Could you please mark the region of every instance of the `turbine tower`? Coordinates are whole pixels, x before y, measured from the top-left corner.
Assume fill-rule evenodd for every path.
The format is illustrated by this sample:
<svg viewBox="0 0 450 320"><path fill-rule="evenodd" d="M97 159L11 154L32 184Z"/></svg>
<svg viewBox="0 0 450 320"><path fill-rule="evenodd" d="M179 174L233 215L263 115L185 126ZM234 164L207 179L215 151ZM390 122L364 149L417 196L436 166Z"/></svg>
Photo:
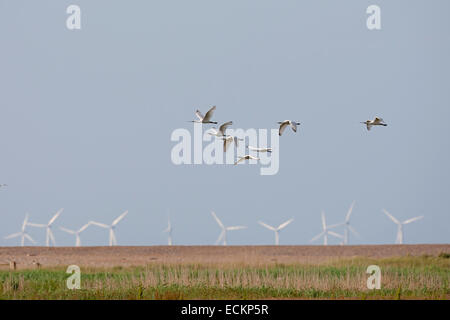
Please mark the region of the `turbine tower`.
<svg viewBox="0 0 450 320"><path fill-rule="evenodd" d="M171 246L172 246L172 232L173 230L172 225L170 219L170 217L168 217L168 227L162 232L167 233L168 233L168 245Z"/></svg>
<svg viewBox="0 0 450 320"><path fill-rule="evenodd" d="M120 221L128 214L128 210L124 212L121 215L113 221L111 225L108 225L101 223L93 221L88 222L93 225L96 225L103 228L108 229L109 229L109 244L110 246L117 245L117 241L115 235L114 230L119 221Z"/></svg>
<svg viewBox="0 0 450 320"><path fill-rule="evenodd" d="M23 222L22 227L20 232L8 235L9 236L4 237L4 239L9 239L21 236L21 245L23 248L25 239L26 239L33 243L34 244L36 243L31 237L25 230L27 225L29 216L28 213L27 213Z"/></svg>
<svg viewBox="0 0 450 320"><path fill-rule="evenodd" d="M283 229L294 220L292 217L291 219L281 224L277 227L276 228L269 225L263 222L259 221L258 222L259 224L268 229L275 232L275 245L279 245L279 232Z"/></svg>
<svg viewBox="0 0 450 320"><path fill-rule="evenodd" d="M77 247L81 246L80 232L81 234L87 227L91 225L91 223L87 223L78 230L76 231L72 230L62 227L60 227L61 230L70 234L74 234L76 237L76 241L75 246Z"/></svg>
<svg viewBox="0 0 450 320"><path fill-rule="evenodd" d="M222 230L217 240L216 241L216 245L220 243L221 240L223 240L222 244L225 246L226 244L227 246L227 231L231 231L243 229L248 228L245 226L235 226L225 227L224 225L219 219L214 212L210 212Z"/></svg>
<svg viewBox="0 0 450 320"><path fill-rule="evenodd" d="M54 236L51 230L51 228L53 224L55 221L63 211L64 210L62 207L61 209L56 212L56 213L49 221L46 225L44 224L28 223L29 226L35 227L46 228L46 246L49 247L50 245L50 240L53 244L53 246L56 246L56 244Z"/></svg>
<svg viewBox="0 0 450 320"><path fill-rule="evenodd" d="M323 231L311 239L310 242L313 242L318 239L322 236L324 237L324 244L325 246L328 245L328 235L330 235L341 239L345 238L343 236L330 230L331 229L340 225L342 224L337 224L329 226L326 225L326 221L324 212L322 211L321 215L322 225Z"/></svg>
<svg viewBox="0 0 450 320"><path fill-rule="evenodd" d="M397 223L398 228L396 242L396 244L403 244L403 225L405 225L418 220L422 219L425 216L420 216L409 219L402 222L401 222L398 220L387 211L384 208L383 211L396 225Z"/></svg>
<svg viewBox="0 0 450 320"><path fill-rule="evenodd" d="M348 245L349 235L350 232L354 234L355 236L359 237L359 235L355 229L351 226L350 225L350 217L352 213L353 207L354 207L355 201L353 201L349 209L345 218L344 222L340 224L337 225L340 226L345 226L344 235L343 243L341 244Z"/></svg>

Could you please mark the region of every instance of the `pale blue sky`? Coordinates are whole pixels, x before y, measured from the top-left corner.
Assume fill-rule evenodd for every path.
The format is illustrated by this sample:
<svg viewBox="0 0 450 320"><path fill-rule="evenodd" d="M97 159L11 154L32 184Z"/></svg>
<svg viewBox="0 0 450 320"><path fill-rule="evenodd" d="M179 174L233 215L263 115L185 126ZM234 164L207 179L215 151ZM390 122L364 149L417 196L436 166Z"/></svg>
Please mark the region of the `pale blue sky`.
<svg viewBox="0 0 450 320"><path fill-rule="evenodd" d="M128 208L129 214L117 227L117 240L122 245L153 245L165 243L166 214L169 209L174 223L174 244L214 244L220 230L209 213L213 209L226 225L247 224L248 230L229 233L228 244L273 244L273 234L257 224L258 219L275 226L293 216L296 220L281 233L280 244L304 244L321 230L320 213L323 209L330 224L343 219L351 201L356 200L352 223L363 237L350 243L394 243L397 228L380 210L385 208L401 220L424 214L424 220L405 226L405 243L448 243L450 231L450 150L449 146L450 90L449 1L439 1L312 1L239 0L217 1L34 1L0 0L0 182L10 186L0 191L0 245L17 245L19 240L4 240L3 236L18 231L27 211L32 222L44 223L61 207L66 208L56 224L75 229L90 220L108 223ZM303 122L297 135L289 131L281 137L280 170L276 176L260 176L258 166L174 166L170 160L170 133L177 128L193 128L186 120L193 120L195 109L207 110L211 104L218 105L214 118L219 122L232 120L238 128L275 128L278 120L291 119ZM71 4L80 5L82 12L82 31L66 30L66 7ZM369 31L366 27L366 9L371 3L381 6L382 31ZM107 245L107 231L92 227L81 237L85 245ZM390 125L367 132L360 122L378 115ZM74 238L55 229L58 245L73 245ZM30 229L30 234L41 244L45 243L44 230Z"/></svg>

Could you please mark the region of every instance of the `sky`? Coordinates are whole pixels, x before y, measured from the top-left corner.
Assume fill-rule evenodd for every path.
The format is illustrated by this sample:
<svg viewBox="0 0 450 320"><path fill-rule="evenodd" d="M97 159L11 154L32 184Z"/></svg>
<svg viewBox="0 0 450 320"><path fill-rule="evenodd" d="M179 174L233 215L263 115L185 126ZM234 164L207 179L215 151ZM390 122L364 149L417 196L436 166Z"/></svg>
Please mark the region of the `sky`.
<svg viewBox="0 0 450 320"><path fill-rule="evenodd" d="M361 238L350 236L350 244L386 244L395 242L397 227L382 212L383 207L400 220L424 215L423 219L405 226L403 243L450 243L450 127L450 81L449 2L445 0L351 1L314 0L142 1L50 1L0 0L0 182L9 186L0 189L0 246L18 246L20 239L5 240L4 236L19 231L27 211L31 222L46 223L59 208L65 209L55 223L53 231L58 245L69 246L75 243L74 237L59 230L59 226L76 229L91 220L109 224L126 209L130 212L117 226L116 235L119 245L159 245L167 243L166 227L168 213L172 220L174 245L212 245L221 231L211 215L213 210L225 225L243 225L249 228L228 233L228 245L257 245L274 244L274 233L257 224L258 219L274 226L294 217L294 221L280 233L280 245L305 244L321 230L320 214L324 210L328 224L341 223L352 201L356 201L350 222ZM280 166L277 175L260 176L258 165L173 165L170 153L175 144L170 138L174 129L185 128L192 132L195 109L206 112L211 104L217 106L213 119L221 123L232 120L234 128L277 128L277 122L288 119L302 122L297 133L287 130L280 139ZM108 231L92 225L81 236L83 245L108 245ZM81 30L70 30L66 28L67 8L71 3L81 7ZM374 4L381 8L381 30L368 30L366 8ZM361 121L381 116L388 125L367 131ZM42 246L45 242L45 230L30 227L27 232ZM339 244L340 240L329 238L329 244Z"/></svg>

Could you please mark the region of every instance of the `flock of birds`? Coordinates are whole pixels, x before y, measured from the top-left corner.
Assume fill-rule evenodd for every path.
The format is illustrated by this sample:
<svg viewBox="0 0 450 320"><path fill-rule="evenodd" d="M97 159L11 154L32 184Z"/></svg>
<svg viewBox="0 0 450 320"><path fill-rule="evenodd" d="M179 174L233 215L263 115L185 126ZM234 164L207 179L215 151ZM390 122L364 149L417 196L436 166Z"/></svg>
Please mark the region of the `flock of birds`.
<svg viewBox="0 0 450 320"><path fill-rule="evenodd" d="M343 222L332 225L327 225L324 212L321 213L322 231L310 240L311 243L323 237L323 244L328 246L328 236L332 236L341 240L340 244L344 245L348 244L350 232L359 238L359 235L350 224L350 217L352 213L354 202L353 202ZM20 237L22 246L24 246L26 239L32 243L36 243L26 231L27 226L46 229L46 246L57 245L51 228L64 209L60 209L46 224L33 223L28 221L30 215L26 214L20 232L14 233L5 237L5 239L10 239ZM117 240L114 231L117 225L129 212L125 211L110 224L101 223L94 221L90 221L78 229L74 230L63 227L59 227L60 231L75 235L75 246L81 246L81 241L80 234L90 226L95 226L109 230L109 246L117 245ZM233 123L231 120L220 125L218 129L212 127L208 133L223 140L223 151L226 152L230 145L234 143L236 148L242 139L236 136L227 135L226 131ZM225 226L215 213L211 212L213 217L222 230L215 244L227 245L227 232L248 228L245 226ZM405 225L423 218L423 216L412 218L402 222L398 220L383 208L383 212L398 226L396 244L403 244L403 225ZM205 124L219 124L211 119L217 106L212 106L204 116L198 109L195 113L198 119L189 122ZM279 232L295 220L292 218L282 223L276 227L271 226L261 221L257 221L263 227L274 232L275 236L275 245L279 245ZM281 136L287 127L291 127L292 131L296 133L300 122L290 120L278 121L279 127L279 136ZM376 117L372 120L367 120L361 123L366 125L367 130L371 130L372 126L388 126L382 118ZM260 147L246 145L247 149L256 153L263 152L272 152L272 148L268 147ZM168 233L168 245L173 245L172 234L173 228L169 217L167 228L163 231ZM246 154L239 157L235 165L246 160L259 160L259 158L250 154ZM344 227L344 235L340 234L332 230L339 227ZM5 184L0 184L0 189L8 186Z"/></svg>
<svg viewBox="0 0 450 320"><path fill-rule="evenodd" d="M244 141L236 136L228 135L227 136L226 131L233 123L232 121L227 121L219 126L219 130L214 127L210 129L209 134L214 136L223 140L223 150L225 153L233 142L237 148L239 141ZM188 121L190 122L204 124L218 124L217 120L212 122L212 118L217 106L213 106L203 115L200 110L196 110L195 115L197 116L197 120ZM291 127L293 132L297 132L297 127L302 123L295 121L287 120L277 122L279 125L279 136L281 136L287 127ZM366 125L367 130L371 130L372 126L387 126L383 119L376 116L373 120L367 120L362 123ZM260 160L258 157L247 153L246 155L240 156L234 164L236 165L241 162L247 160ZM272 148L249 146L246 148L257 153L262 152L272 152Z"/></svg>
<svg viewBox="0 0 450 320"><path fill-rule="evenodd" d="M347 245L349 242L349 234L351 233L358 237L360 237L356 230L350 224L350 219L355 202L353 202L345 217L345 221L332 225L327 225L324 212L321 213L322 231L311 239L310 242L314 242L323 236L323 244L328 246L328 236L332 236L341 240L340 245ZM11 234L5 237L5 239L21 238L21 246L25 246L25 239L34 244L37 242L28 234L26 227L44 228L46 231L46 246L56 246L56 241L52 229L54 223L64 210L60 209L51 218L46 224L42 224L29 222L29 215L26 213L20 232ZM76 230L69 229L64 227L58 227L62 231L71 234L75 236L75 247L81 246L81 241L80 234L90 226L95 226L109 230L109 245L113 246L117 245L117 241L114 230L119 222L128 214L128 210L119 215L111 224L100 223L95 221L90 221ZM220 244L227 245L227 232L244 229L248 228L242 225L234 226L225 226L215 213L215 211L210 213L219 226L221 231L215 243L216 245ZM396 244L403 244L403 226L412 222L422 219L424 216L415 217L401 222L384 209L383 212L398 226ZM260 225L269 230L274 232L275 236L275 245L279 245L279 236L280 232L295 220L292 218L275 227L261 221L257 221ZM169 216L168 221L168 226L163 232L168 233L168 246L173 245L172 237L173 227ZM332 230L340 227L344 227L344 234L340 234Z"/></svg>

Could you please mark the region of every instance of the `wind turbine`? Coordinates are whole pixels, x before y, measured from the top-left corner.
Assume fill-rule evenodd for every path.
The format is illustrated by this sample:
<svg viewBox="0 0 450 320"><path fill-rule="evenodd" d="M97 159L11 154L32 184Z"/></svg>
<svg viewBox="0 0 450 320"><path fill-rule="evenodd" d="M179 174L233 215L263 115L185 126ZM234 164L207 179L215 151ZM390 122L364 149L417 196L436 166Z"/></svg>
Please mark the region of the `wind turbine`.
<svg viewBox="0 0 450 320"><path fill-rule="evenodd" d="M324 212L322 210L321 216L323 231L311 239L310 242L313 242L318 239L322 236L324 236L324 244L325 246L328 245L328 235L331 235L338 238L343 239L343 236L330 230L331 229L336 227L340 225L341 224L337 224L329 226L326 225L326 221Z"/></svg>
<svg viewBox="0 0 450 320"><path fill-rule="evenodd" d="M168 227L162 232L167 233L168 233L168 245L171 246L172 246L172 232L173 230L172 225L170 219L170 217L168 217Z"/></svg>
<svg viewBox="0 0 450 320"><path fill-rule="evenodd" d="M23 222L22 227L20 232L8 235L9 236L4 237L4 239L9 239L21 236L21 245L23 248L25 239L26 239L33 243L34 244L36 243L31 237L25 230L27 225L29 216L28 213L27 213Z"/></svg>
<svg viewBox="0 0 450 320"><path fill-rule="evenodd" d="M70 234L74 234L76 237L76 241L75 246L77 247L81 246L81 244L80 233L84 231L91 223L88 223L86 224L76 231L72 230L62 227L60 227L61 230Z"/></svg>
<svg viewBox="0 0 450 320"><path fill-rule="evenodd" d="M291 219L281 224L277 227L276 228L269 225L263 222L259 221L258 222L259 224L268 229L275 232L275 245L279 245L279 232L283 229L294 220L292 217Z"/></svg>
<svg viewBox="0 0 450 320"><path fill-rule="evenodd" d="M110 230L109 233L109 244L110 246L117 245L117 241L115 235L114 230L119 221L120 221L128 214L128 210L124 212L121 215L113 221L111 225L108 225L101 223L93 221L91 221L88 223Z"/></svg>
<svg viewBox="0 0 450 320"><path fill-rule="evenodd" d="M44 224L28 223L29 226L35 227L46 228L46 246L49 247L50 245L50 240L53 244L53 246L56 246L56 244L54 236L51 230L51 228L53 224L55 221L63 211L64 210L62 207L61 209L56 212L56 213L49 221L46 225Z"/></svg>
<svg viewBox="0 0 450 320"><path fill-rule="evenodd" d="M353 201L349 209L345 218L344 222L340 224L337 225L339 226L343 226L345 227L343 243L345 245L349 244L348 243L349 235L349 231L355 235L355 236L359 237L359 235L356 231L351 225L350 227L350 217L352 213L355 202L356 201Z"/></svg>
<svg viewBox="0 0 450 320"><path fill-rule="evenodd" d="M214 212L211 212L212 215L222 230L217 240L216 241L216 246L222 239L223 241L222 243L224 246L227 245L226 239L227 240L226 236L227 232L227 231L231 231L243 229L248 228L245 226L235 226L225 227L224 225L219 219Z"/></svg>
<svg viewBox="0 0 450 320"><path fill-rule="evenodd" d="M409 219L402 222L401 222L398 220L387 211L384 208L383 211L393 222L397 224L398 228L396 242L398 244L403 244L403 225L408 224L415 221L422 219L425 216L420 216Z"/></svg>

